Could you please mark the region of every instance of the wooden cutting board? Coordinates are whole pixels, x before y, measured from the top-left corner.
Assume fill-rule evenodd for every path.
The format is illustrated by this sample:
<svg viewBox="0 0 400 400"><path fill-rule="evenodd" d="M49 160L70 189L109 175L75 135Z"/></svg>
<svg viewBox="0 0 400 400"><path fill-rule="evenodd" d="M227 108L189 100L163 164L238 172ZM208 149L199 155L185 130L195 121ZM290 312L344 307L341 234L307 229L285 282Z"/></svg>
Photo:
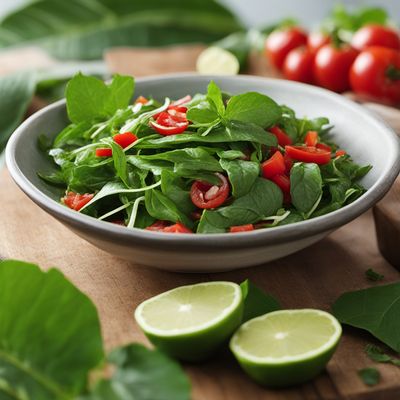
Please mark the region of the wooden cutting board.
<svg viewBox="0 0 400 400"><path fill-rule="evenodd" d="M107 349L133 341L149 344L133 320L133 311L140 302L163 291L179 285L211 280L229 280L240 282L248 278L280 300L284 308L296 308L311 307L327 310L342 292L373 286L365 277L363 272L371 267L385 276L382 284L400 280L400 273L381 256L377 245L372 212L368 212L311 247L283 259L257 267L226 273L193 275L163 272L119 259L94 247L75 235L32 203L13 183L7 171L3 170L0 176L0 256L4 258L15 258L37 263L45 269L56 266L94 301L99 311L104 339ZM265 389L251 382L241 371L229 354L222 352L206 363L198 365L184 365L192 380L194 400L270 400L359 399L400 399L400 369L392 365L375 364L366 357L363 350L366 343L375 343L371 335L345 327L343 338L326 371L310 383L290 389L280 390ZM372 365L376 366L382 374L382 381L372 388L366 387L357 376L357 370ZM135 63L139 62L135 53L131 53ZM139 59L142 65L146 63L146 56ZM130 62L125 55L122 59L126 65ZM179 65L179 57L174 59Z"/></svg>

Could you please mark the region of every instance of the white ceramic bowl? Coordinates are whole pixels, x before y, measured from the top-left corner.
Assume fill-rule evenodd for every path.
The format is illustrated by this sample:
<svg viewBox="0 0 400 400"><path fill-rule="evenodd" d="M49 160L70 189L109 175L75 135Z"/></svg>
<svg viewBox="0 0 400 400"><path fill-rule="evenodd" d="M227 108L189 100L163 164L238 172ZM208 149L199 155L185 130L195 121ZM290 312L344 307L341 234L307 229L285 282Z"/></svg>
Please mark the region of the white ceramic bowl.
<svg viewBox="0 0 400 400"><path fill-rule="evenodd" d="M267 94L278 102L294 108L298 115L310 117L327 116L335 126L333 131L335 141L350 153L355 161L361 164L372 164L373 168L361 182L368 190L364 195L351 204L339 210L317 218L294 224L274 228L234 234L202 235L167 234L127 228L94 219L71 210L59 203L60 191L46 184L38 178L36 172L51 169L53 164L38 150L37 139L41 133L53 138L68 122L64 100L50 105L29 118L14 132L7 146L6 157L7 166L15 182L34 202L77 234L101 249L137 263L169 270L193 272L200 271L212 272L234 269L264 263L288 255L313 244L334 230L356 218L380 200L389 189L399 172L400 162L399 140L391 129L361 106L337 94L315 87L298 83L247 76L227 77L188 75L172 75L137 79L135 93L160 99L166 97L175 98L206 91L207 84L212 78L223 90L234 94L249 91L256 91Z"/></svg>

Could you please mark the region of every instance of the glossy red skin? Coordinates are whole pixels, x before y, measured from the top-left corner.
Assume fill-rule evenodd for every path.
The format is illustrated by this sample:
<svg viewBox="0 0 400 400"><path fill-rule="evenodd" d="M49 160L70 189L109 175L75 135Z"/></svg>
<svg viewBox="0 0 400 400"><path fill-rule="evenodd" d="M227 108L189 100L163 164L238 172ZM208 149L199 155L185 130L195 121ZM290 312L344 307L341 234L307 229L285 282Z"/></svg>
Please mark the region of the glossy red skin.
<svg viewBox="0 0 400 400"><path fill-rule="evenodd" d="M309 50L312 54L316 54L320 48L327 44L329 44L331 41L330 37L322 32L318 31L314 31L316 32L312 32L308 35L307 46Z"/></svg>
<svg viewBox="0 0 400 400"><path fill-rule="evenodd" d="M198 181L198 180L193 183L191 188L190 195L193 204L199 208L204 209L210 209L215 208L221 206L225 202L229 195L230 187L227 178L221 174L216 173L221 182L214 196L207 200L205 197L206 193L215 186L217 186L206 182Z"/></svg>
<svg viewBox="0 0 400 400"><path fill-rule="evenodd" d="M304 162L309 163L315 163L321 165L329 163L331 159L331 153L328 151L320 149L316 147L300 146L286 146L285 150L288 156L295 160Z"/></svg>
<svg viewBox="0 0 400 400"><path fill-rule="evenodd" d="M317 143L316 146L316 148L327 151L331 153L332 150L330 146L326 144L322 143Z"/></svg>
<svg viewBox="0 0 400 400"><path fill-rule="evenodd" d="M292 144L292 139L286 134L284 130L277 126L274 126L269 129L269 132L273 134L277 137L278 143L280 146L284 147L284 146Z"/></svg>
<svg viewBox="0 0 400 400"><path fill-rule="evenodd" d="M276 151L269 159L265 161L261 164L261 168L262 174L264 178L269 179L276 175L285 173L286 167L283 155L278 151Z"/></svg>
<svg viewBox="0 0 400 400"><path fill-rule="evenodd" d="M284 29L276 30L269 35L266 41L265 47L267 56L272 65L281 70L283 66L284 61L288 53L293 49L300 46L306 45L307 41L307 36L300 28L296 27L292 27Z"/></svg>
<svg viewBox="0 0 400 400"><path fill-rule="evenodd" d="M386 75L389 67L391 66L400 70L400 52L392 49L377 47L372 47L363 51L356 59L350 71L350 80L353 91L362 96L368 99L375 100L389 104L396 105L400 104L400 79L395 80L391 79Z"/></svg>
<svg viewBox="0 0 400 400"><path fill-rule="evenodd" d="M398 32L397 32L389 27L378 25L370 24L372 25L367 25L358 30L354 35L351 41L351 46L361 51L372 46L376 46L390 48L397 50L400 50L400 40Z"/></svg>
<svg viewBox="0 0 400 400"><path fill-rule="evenodd" d="M292 167L294 163L294 160L291 158L285 153L284 156L285 168L285 172L288 176L289 175Z"/></svg>
<svg viewBox="0 0 400 400"><path fill-rule="evenodd" d="M127 147L136 141L137 140L137 136L130 132L127 132L123 133L117 134L113 136L113 140L123 148L125 148Z"/></svg>
<svg viewBox="0 0 400 400"><path fill-rule="evenodd" d="M153 128L160 134L165 136L183 133L188 127L189 123L186 119L186 117L183 121L182 115L177 116L173 116L168 112L161 112L157 117L155 122L151 121L150 123Z"/></svg>
<svg viewBox="0 0 400 400"><path fill-rule="evenodd" d="M73 192L68 192L65 197L61 199L64 204L70 208L76 211L78 211L91 200L94 196L94 194L80 194Z"/></svg>
<svg viewBox="0 0 400 400"><path fill-rule="evenodd" d="M283 66L283 73L286 79L297 81L310 84L314 82L314 73L313 68L315 55L311 52L305 47L301 47L293 49L289 52L285 59Z"/></svg>
<svg viewBox="0 0 400 400"><path fill-rule="evenodd" d="M311 147L316 146L316 145L318 141L318 133L315 131L308 131L305 137L305 139L304 141L306 145Z"/></svg>
<svg viewBox="0 0 400 400"><path fill-rule="evenodd" d="M279 174L281 175L276 175L270 179L282 190L283 193L290 193L290 181L289 177L283 174Z"/></svg>
<svg viewBox="0 0 400 400"><path fill-rule="evenodd" d="M245 224L247 225L235 226L230 227L230 233L236 233L241 232L252 231L255 229L253 224Z"/></svg>
<svg viewBox="0 0 400 400"><path fill-rule="evenodd" d="M112 155L112 149L110 148L97 148L95 152L95 155L98 157L111 157Z"/></svg>
<svg viewBox="0 0 400 400"><path fill-rule="evenodd" d="M329 44L322 47L316 54L314 66L314 76L317 84L323 87L336 92L343 92L350 89L349 72L354 61L358 54L357 50L354 49L349 46L344 46L340 48L337 48Z"/></svg>

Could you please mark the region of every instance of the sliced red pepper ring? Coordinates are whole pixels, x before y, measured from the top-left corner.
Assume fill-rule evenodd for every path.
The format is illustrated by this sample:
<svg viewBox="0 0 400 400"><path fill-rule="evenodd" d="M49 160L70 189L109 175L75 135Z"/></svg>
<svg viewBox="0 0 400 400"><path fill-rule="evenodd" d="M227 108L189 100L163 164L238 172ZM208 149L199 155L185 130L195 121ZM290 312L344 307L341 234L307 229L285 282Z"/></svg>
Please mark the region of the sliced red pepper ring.
<svg viewBox="0 0 400 400"><path fill-rule="evenodd" d="M277 126L273 126L273 127L269 129L269 132L276 136L278 141L278 143L281 147L285 147L286 145L290 145L292 144L292 140L286 133L286 132L279 127Z"/></svg>
<svg viewBox="0 0 400 400"><path fill-rule="evenodd" d="M126 132L124 133L120 133L113 136L113 140L123 148L125 148L132 144L133 143L138 139L137 136L130 132Z"/></svg>
<svg viewBox="0 0 400 400"><path fill-rule="evenodd" d="M278 174L282 174L285 173L286 168L284 158L280 152L276 151L269 159L265 161L261 164L261 168L263 177L268 179Z"/></svg>
<svg viewBox="0 0 400 400"><path fill-rule="evenodd" d="M78 211L91 200L94 196L94 194L84 193L86 194L79 194L71 191L66 194L67 195L60 200L65 204L65 205L74 210Z"/></svg>
<svg viewBox="0 0 400 400"><path fill-rule="evenodd" d="M228 197L230 189L228 181L226 177L219 173L216 173L222 184L218 185L214 185L210 183L197 180L193 183L191 188L190 195L193 204L202 209L209 209L218 207L224 203Z"/></svg>
<svg viewBox="0 0 400 400"><path fill-rule="evenodd" d="M316 145L318 141L318 132L314 131L308 131L305 137L305 139L304 141L306 145L311 147L316 146Z"/></svg>
<svg viewBox="0 0 400 400"><path fill-rule="evenodd" d="M247 225L235 226L231 226L230 229L230 233L236 233L241 232L252 231L255 229L253 224L245 224Z"/></svg>
<svg viewBox="0 0 400 400"><path fill-rule="evenodd" d="M155 122L153 121L150 122L151 126L160 134L165 135L171 135L178 134L184 132L187 128L189 124L185 116L184 120L181 116L178 117L170 115L168 112L161 112L158 116Z"/></svg>
<svg viewBox="0 0 400 400"><path fill-rule="evenodd" d="M316 147L302 146L285 146L285 150L287 155L293 159L299 161L311 163L315 163L321 165L329 163L331 159L331 155L330 151L320 149Z"/></svg>
<svg viewBox="0 0 400 400"><path fill-rule="evenodd" d="M112 156L112 149L110 148L97 148L95 152L95 155L98 157L108 157Z"/></svg>

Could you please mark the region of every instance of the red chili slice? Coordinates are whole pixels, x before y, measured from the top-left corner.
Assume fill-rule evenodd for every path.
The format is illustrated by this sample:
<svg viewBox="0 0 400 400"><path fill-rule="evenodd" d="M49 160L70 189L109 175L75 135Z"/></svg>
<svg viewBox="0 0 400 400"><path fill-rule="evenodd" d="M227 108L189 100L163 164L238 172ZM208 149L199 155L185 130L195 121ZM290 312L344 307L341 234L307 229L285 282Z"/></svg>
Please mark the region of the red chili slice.
<svg viewBox="0 0 400 400"><path fill-rule="evenodd" d="M192 185L190 195L193 204L202 209L208 209L215 208L223 204L226 200L228 198L230 189L228 181L225 176L217 172L216 174L222 183L219 185L215 185L205 182L196 180Z"/></svg>
<svg viewBox="0 0 400 400"><path fill-rule="evenodd" d="M235 226L231 226L230 229L230 233L235 233L242 232L251 231L255 229L253 224L245 224L247 225Z"/></svg>
<svg viewBox="0 0 400 400"><path fill-rule="evenodd" d="M168 112L161 112L158 116L155 122L153 121L150 122L151 126L161 135L171 135L178 134L184 132L187 128L189 124L188 120L181 118L179 115L178 117L170 115Z"/></svg>
<svg viewBox="0 0 400 400"><path fill-rule="evenodd" d="M289 157L295 160L305 162L311 163L315 163L320 165L329 163L331 159L331 155L330 151L327 151L316 147L300 146L285 146L285 150Z"/></svg>
<svg viewBox="0 0 400 400"><path fill-rule="evenodd" d="M277 126L274 126L268 130L277 137L278 143L279 145L283 147L287 145L291 145L292 144L292 140L281 128Z"/></svg>
<svg viewBox="0 0 400 400"><path fill-rule="evenodd" d="M117 134L113 136L113 140L123 148L126 148L137 140L137 136L130 132L127 132L123 133Z"/></svg>
<svg viewBox="0 0 400 400"><path fill-rule="evenodd" d="M80 194L73 192L68 192L65 197L64 196L61 200L65 205L74 210L78 211L91 200L94 196L94 194L84 193L86 194Z"/></svg>
<svg viewBox="0 0 400 400"><path fill-rule="evenodd" d="M268 160L264 161L261 165L262 173L263 177L268 179L278 174L282 174L285 173L286 168L284 158L281 153L277 150Z"/></svg>
<svg viewBox="0 0 400 400"><path fill-rule="evenodd" d="M108 157L112 156L112 149L110 148L97 148L95 152L95 155L98 157Z"/></svg>
<svg viewBox="0 0 400 400"><path fill-rule="evenodd" d="M305 137L305 141L304 141L306 145L311 147L316 146L316 145L318 141L318 132L314 131L308 131Z"/></svg>

